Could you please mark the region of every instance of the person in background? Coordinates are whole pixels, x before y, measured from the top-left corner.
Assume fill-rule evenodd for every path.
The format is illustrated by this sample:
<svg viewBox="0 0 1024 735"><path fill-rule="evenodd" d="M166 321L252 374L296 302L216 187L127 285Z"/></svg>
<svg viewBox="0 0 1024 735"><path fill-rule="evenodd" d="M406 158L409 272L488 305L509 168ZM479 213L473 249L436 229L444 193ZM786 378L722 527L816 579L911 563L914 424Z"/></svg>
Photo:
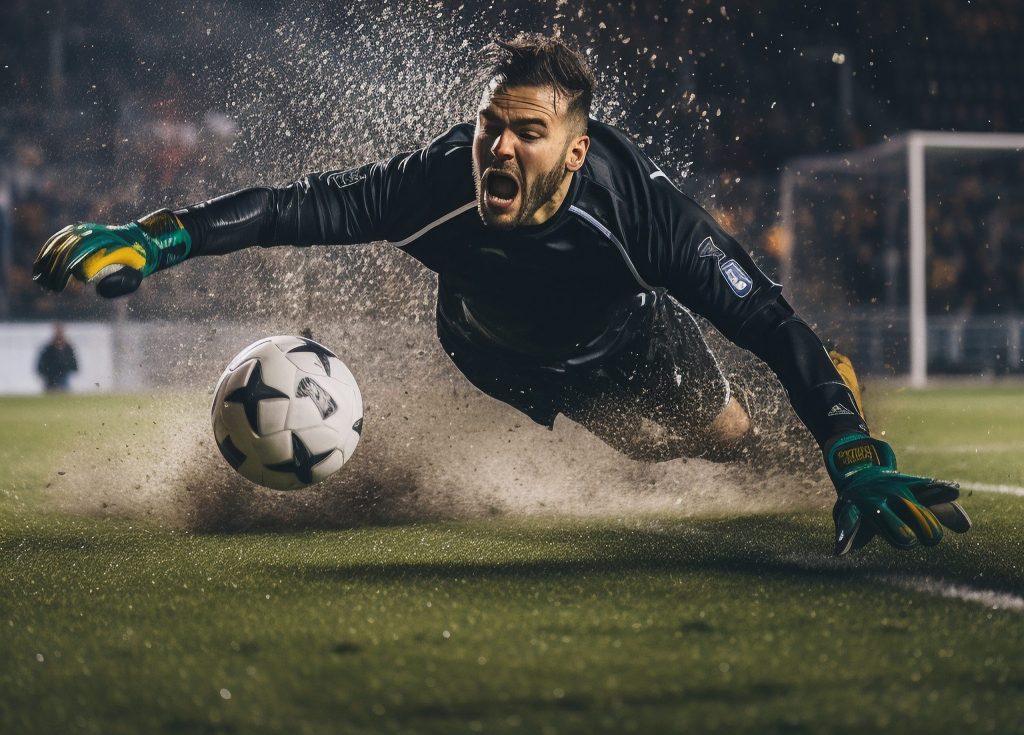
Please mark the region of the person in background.
<svg viewBox="0 0 1024 735"><path fill-rule="evenodd" d="M37 372L43 380L46 393L63 392L67 391L70 374L78 370L77 362L73 348L66 340L63 325L57 323L54 327L53 338L41 351L37 364Z"/></svg>

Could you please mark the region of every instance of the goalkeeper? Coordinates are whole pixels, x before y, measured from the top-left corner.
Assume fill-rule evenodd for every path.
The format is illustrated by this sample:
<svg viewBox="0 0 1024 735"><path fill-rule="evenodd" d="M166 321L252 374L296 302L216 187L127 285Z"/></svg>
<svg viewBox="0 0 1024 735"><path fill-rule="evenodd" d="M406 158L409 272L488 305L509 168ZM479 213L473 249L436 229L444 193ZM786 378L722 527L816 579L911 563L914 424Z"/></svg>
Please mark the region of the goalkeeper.
<svg viewBox="0 0 1024 735"><path fill-rule="evenodd" d="M620 131L589 117L595 79L584 58L557 39L528 35L485 48L486 79L475 124L458 124L421 149L349 170L311 174L287 186L250 188L189 207L158 211L126 226L73 225L48 239L37 258L33 278L60 292L71 277L96 284L101 296L129 294L154 272L203 256L223 255L250 246L352 244L386 240L438 274L437 331L448 356L476 387L550 427L559 413L571 418L631 457L650 461L688 455L724 459L742 454L754 440L749 413L721 371L692 314L704 316L728 338L766 362L784 386L795 411L821 447L828 472L837 490L835 553L844 554L879 536L901 549L940 542L944 526L963 533L971 524L957 502L957 485L898 473L891 447L867 433L852 365L840 356L832 357L739 244ZM656 441L640 429L651 421L664 431Z"/></svg>

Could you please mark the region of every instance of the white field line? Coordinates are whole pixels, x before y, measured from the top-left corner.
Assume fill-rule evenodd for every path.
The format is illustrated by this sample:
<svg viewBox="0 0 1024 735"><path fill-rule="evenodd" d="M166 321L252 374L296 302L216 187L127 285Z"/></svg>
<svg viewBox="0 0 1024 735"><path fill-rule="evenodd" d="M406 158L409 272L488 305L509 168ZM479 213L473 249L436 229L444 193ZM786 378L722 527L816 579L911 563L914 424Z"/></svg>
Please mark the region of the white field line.
<svg viewBox="0 0 1024 735"><path fill-rule="evenodd" d="M1024 612L1024 598L1010 593L972 587L932 577L907 574L878 574L858 575L854 572L854 578L875 580L884 584L909 590L915 592L983 605L988 608ZM781 558L804 569L825 570L834 570L846 568L844 560L832 557L814 557L803 555L794 555Z"/></svg>
<svg viewBox="0 0 1024 735"><path fill-rule="evenodd" d="M1020 452L1024 447L1019 441L1015 442L992 443L981 446L974 446L959 444L908 445L901 447L901 453L926 453L940 452L944 454L985 454L1015 452Z"/></svg>
<svg viewBox="0 0 1024 735"><path fill-rule="evenodd" d="M926 594L980 604L990 609L998 609L1024 612L1024 598L1013 594L972 587L926 576L884 574L870 576L883 583ZM977 492L1005 494L1024 498L1024 486L993 484L963 481L959 482L961 489ZM843 567L842 560L831 558L810 558L802 557L790 557L785 559L806 568L821 569L836 569Z"/></svg>
<svg viewBox="0 0 1024 735"><path fill-rule="evenodd" d="M951 583L930 577L920 577L909 575L880 575L875 578L885 583L922 593L981 604L990 609L1024 611L1024 598L1008 593L970 587L965 585Z"/></svg>
<svg viewBox="0 0 1024 735"><path fill-rule="evenodd" d="M1012 594L970 587L965 585L951 583L930 577L918 577L907 575L883 575L878 577L883 582L918 592L981 604L988 608L1020 611L1024 611L1024 598ZM1024 498L1024 487L1009 485L968 482L960 482L961 489L979 492L1005 494Z"/></svg>
<svg viewBox="0 0 1024 735"><path fill-rule="evenodd" d="M1011 495L1020 497L1024 497L1024 487L1010 485L992 484L963 481L959 482L961 489L979 492L987 492Z"/></svg>

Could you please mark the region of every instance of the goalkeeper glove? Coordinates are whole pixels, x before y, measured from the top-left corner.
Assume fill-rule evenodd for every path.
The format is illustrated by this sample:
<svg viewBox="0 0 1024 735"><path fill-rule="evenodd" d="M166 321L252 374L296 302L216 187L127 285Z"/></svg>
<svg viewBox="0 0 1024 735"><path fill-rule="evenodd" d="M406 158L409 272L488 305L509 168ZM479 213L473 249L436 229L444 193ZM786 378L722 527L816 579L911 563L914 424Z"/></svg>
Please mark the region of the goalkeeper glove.
<svg viewBox="0 0 1024 735"><path fill-rule="evenodd" d="M889 444L860 433L850 433L838 437L827 444L824 451L827 470L840 496L832 510L836 532L835 555L840 556L864 546L878 533L896 548L909 549L920 543L932 547L942 539L944 526L958 533L965 533L971 528L971 521L961 506L955 501L959 496L959 484L898 473L894 452Z"/></svg>
<svg viewBox="0 0 1024 735"><path fill-rule="evenodd" d="M71 275L84 283L99 279L96 292L105 297L114 297L128 294L136 290L144 277L185 260L191 252L191 237L178 217L168 210L160 210L127 225L113 226L94 224L79 224L66 227L49 238L37 255L33 268L33 278L45 287L58 292L64 290Z"/></svg>

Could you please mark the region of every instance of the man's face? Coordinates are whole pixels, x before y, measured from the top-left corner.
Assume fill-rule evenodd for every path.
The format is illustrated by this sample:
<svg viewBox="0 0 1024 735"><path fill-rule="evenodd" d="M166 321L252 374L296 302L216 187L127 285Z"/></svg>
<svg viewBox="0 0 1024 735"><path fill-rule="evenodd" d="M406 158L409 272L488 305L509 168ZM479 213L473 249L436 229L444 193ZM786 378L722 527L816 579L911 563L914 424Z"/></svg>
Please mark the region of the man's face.
<svg viewBox="0 0 1024 735"><path fill-rule="evenodd" d="M564 95L556 97L552 88L545 86L502 87L492 82L484 92L479 110L473 148L473 164L479 211L485 224L501 229L510 229L521 225L540 224L555 213L568 187L570 174L582 166L589 140L577 130L578 123L567 114Z"/></svg>

